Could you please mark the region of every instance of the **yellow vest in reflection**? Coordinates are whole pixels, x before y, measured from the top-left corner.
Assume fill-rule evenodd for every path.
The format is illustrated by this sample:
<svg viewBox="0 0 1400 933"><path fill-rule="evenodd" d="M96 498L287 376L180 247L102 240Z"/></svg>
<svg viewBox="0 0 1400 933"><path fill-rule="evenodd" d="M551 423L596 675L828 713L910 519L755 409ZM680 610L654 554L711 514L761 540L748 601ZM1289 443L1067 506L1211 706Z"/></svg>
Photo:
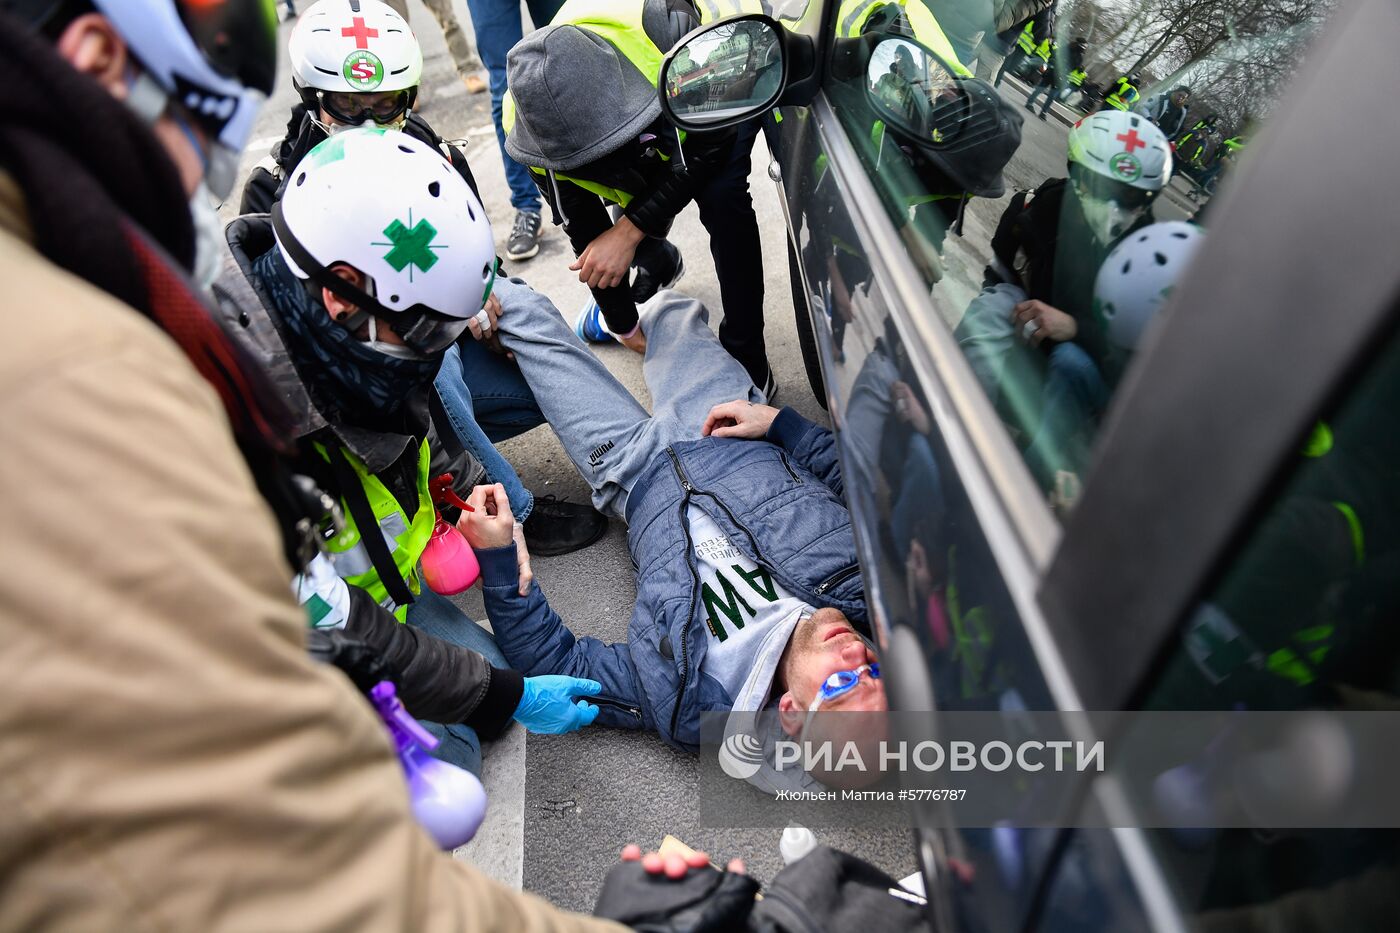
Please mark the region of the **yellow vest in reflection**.
<svg viewBox="0 0 1400 933"><path fill-rule="evenodd" d="M917 41L929 49L945 62L952 73L960 77L972 77L972 72L962 64L934 15L925 4L925 0L843 0L837 11L837 37L842 38L854 38L860 36L867 21L880 9L889 6L900 7L907 19Z"/></svg>
<svg viewBox="0 0 1400 933"><path fill-rule="evenodd" d="M731 16L742 14L761 14L773 16L773 6L770 0L694 0L699 10L702 25L706 25Z"/></svg>
<svg viewBox="0 0 1400 933"><path fill-rule="evenodd" d="M642 22L643 4L634 0L567 0L549 25L571 25L591 32L609 42L648 79L653 86L657 84L665 51L658 48L647 34ZM635 194L556 172L555 178L566 180L611 202L626 207ZM508 89L502 100L502 126L507 135L512 131L516 117L516 106ZM541 167L528 166L533 173L544 176L547 171Z"/></svg>
<svg viewBox="0 0 1400 933"><path fill-rule="evenodd" d="M1032 21L1027 21L1024 26L1022 31L1017 38L1017 46L1024 54L1029 55L1033 53L1035 47L1034 34L1034 25Z"/></svg>
<svg viewBox="0 0 1400 933"><path fill-rule="evenodd" d="M1116 89L1106 98L1105 103L1121 111L1127 111L1136 103L1140 96L1138 89L1125 77L1119 77Z"/></svg>

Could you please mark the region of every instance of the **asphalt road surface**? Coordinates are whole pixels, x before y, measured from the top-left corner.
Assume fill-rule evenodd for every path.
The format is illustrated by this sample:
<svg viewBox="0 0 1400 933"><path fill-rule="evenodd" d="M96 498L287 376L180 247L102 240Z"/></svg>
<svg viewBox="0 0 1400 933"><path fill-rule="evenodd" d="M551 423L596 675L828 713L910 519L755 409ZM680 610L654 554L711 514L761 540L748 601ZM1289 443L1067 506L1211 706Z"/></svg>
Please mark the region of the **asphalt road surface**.
<svg viewBox="0 0 1400 933"><path fill-rule="evenodd" d="M474 843L457 854L503 881L537 893L565 908L591 910L604 874L626 842L655 847L668 832L722 861L740 855L760 880L770 879L781 866L778 829L723 830L701 825L697 808L698 778L695 757L669 749L655 735L597 728L562 737L525 736L517 726L507 739L488 747L484 778L493 803L487 825ZM468 95L453 71L437 23L416 0L410 4L412 22L425 50L425 102L418 110L446 140L463 139L503 256L513 216L490 116L488 94ZM636 594L622 524L615 521L604 539L581 553L533 560L537 579L554 607L577 634L622 641ZM825 424L826 418L809 391L796 338L784 247L785 225L776 190L767 177L768 156L761 136L755 149L750 184L762 231L769 355L780 386L779 401ZM502 445L502 451L536 495L553 495L586 502L587 490L548 428L540 427ZM570 322L587 299L587 290L567 268L573 257L562 231L549 225L548 209L540 255L508 269L551 298ZM1022 146L1007 170L1008 194L1064 173L1064 143L1069 113L1054 121L1026 120ZM722 311L707 237L692 206L678 219L671 238L685 254L687 274L678 287L706 303L716 327ZM974 201L963 242L952 241L944 253L949 275L942 287L974 288L979 279L984 250L1003 203ZM899 878L915 870L913 847L908 832L851 831L819 833L820 841L857 853ZM284 62L278 93L264 110L244 159L244 175L282 134L295 97ZM617 344L594 349L607 366L646 406L651 403L641 376L641 358ZM458 601L473 618L483 619L479 594L473 589ZM1025 92L1012 82L1002 92L1019 105ZM458 15L467 23L465 4L457 0ZM224 215L236 210L236 194ZM1180 210L1158 211L1173 218Z"/></svg>

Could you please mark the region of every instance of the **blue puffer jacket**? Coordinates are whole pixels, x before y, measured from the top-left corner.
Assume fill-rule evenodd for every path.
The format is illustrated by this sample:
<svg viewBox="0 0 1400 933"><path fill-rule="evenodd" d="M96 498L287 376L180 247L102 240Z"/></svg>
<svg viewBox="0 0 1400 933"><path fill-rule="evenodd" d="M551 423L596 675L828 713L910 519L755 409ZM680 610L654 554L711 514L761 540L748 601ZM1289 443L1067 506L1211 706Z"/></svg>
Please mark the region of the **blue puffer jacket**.
<svg viewBox="0 0 1400 933"><path fill-rule="evenodd" d="M548 605L538 585L519 597L514 546L480 552L486 606L499 644L511 666L528 676L557 672L602 682L600 724L631 728L653 728L670 744L690 749L699 745L700 713L730 710L733 701L718 682L700 671L708 644L693 550L683 515L689 504L704 510L749 557L768 570L788 591L815 606L839 608L857 626L868 627L862 582L848 513L841 499L841 474L831 433L784 408L772 425L767 442L709 438L677 444L658 454L628 499L629 547L637 573L637 599L626 643L606 644L594 638L576 638Z"/></svg>

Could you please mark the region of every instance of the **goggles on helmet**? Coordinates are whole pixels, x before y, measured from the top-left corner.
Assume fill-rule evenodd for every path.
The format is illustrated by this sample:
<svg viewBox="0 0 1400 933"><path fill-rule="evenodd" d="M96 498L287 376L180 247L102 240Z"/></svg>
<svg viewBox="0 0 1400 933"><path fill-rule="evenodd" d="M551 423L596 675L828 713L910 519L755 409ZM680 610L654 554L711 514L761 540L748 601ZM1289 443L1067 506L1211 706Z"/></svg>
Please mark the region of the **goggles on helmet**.
<svg viewBox="0 0 1400 933"><path fill-rule="evenodd" d="M204 155L211 174L210 189L227 193L236 174L237 162L252 131L257 111L274 87L277 55L277 17L271 0L83 0L112 23L141 67L138 85L127 98L127 105L152 124L171 105L178 105L182 117L210 142Z"/></svg>
<svg viewBox="0 0 1400 933"><path fill-rule="evenodd" d="M1149 206L1155 199L1159 192L1146 190L1118 181L1076 163L1070 166L1070 175L1080 195L1112 202L1127 210L1140 211Z"/></svg>
<svg viewBox="0 0 1400 933"><path fill-rule="evenodd" d="M360 126L368 120L381 125L394 123L408 111L413 102L413 95L406 89L391 95L385 94L326 91L317 91L317 99L324 111L338 123L349 126Z"/></svg>

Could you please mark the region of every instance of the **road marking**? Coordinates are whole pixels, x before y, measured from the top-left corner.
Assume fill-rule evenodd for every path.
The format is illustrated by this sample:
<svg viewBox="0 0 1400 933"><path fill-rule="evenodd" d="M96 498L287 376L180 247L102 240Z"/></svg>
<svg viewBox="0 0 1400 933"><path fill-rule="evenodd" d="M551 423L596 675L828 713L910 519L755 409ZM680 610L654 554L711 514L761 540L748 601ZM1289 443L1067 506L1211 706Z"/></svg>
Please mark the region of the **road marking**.
<svg viewBox="0 0 1400 933"><path fill-rule="evenodd" d="M523 839L524 835L527 737L524 727L513 723L504 736L484 747L481 779L489 798L486 819L475 837L466 845L453 852L455 858L468 862L488 876L516 890L521 890L523 882Z"/></svg>
<svg viewBox="0 0 1400 933"><path fill-rule="evenodd" d="M268 151L271 146L284 138L282 135L257 138L244 147L243 153L248 153L256 150L264 152Z"/></svg>

